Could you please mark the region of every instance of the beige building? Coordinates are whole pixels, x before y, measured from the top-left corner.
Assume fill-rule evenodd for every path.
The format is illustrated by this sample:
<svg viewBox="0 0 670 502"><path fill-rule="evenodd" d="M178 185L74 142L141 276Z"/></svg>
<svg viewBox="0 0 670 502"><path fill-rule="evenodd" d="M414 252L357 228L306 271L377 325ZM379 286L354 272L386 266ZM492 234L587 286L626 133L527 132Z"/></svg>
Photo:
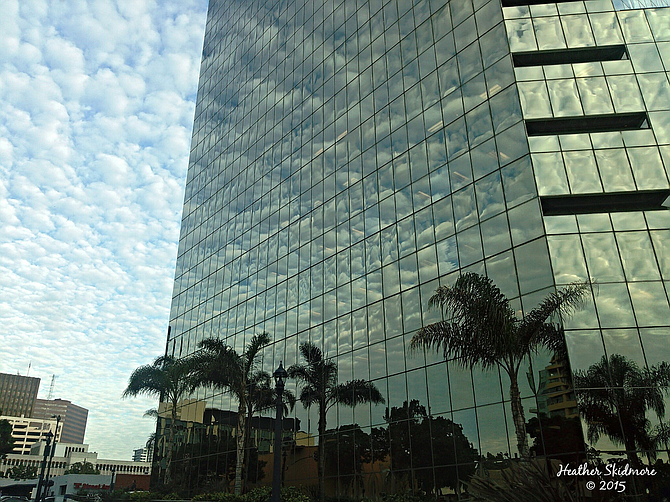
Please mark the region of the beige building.
<svg viewBox="0 0 670 502"><path fill-rule="evenodd" d="M30 454L31 449L33 445L40 441L46 440L47 434L50 432L55 435L57 441L61 441L62 423L58 424L58 430L56 430L57 426L57 419L43 419L26 417L6 416L0 416L0 420L8 420L12 426L12 436L14 440L14 446L13 453L17 454L26 455Z"/></svg>

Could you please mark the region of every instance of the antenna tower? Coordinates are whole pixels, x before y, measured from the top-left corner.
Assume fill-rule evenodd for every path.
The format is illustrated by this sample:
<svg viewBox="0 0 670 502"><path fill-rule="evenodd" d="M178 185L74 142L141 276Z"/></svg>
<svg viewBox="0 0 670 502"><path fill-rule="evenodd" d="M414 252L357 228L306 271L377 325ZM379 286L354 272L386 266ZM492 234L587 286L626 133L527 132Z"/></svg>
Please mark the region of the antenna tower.
<svg viewBox="0 0 670 502"><path fill-rule="evenodd" d="M52 374L52 377L50 386L49 391L47 396L47 400L51 400L53 396L53 393L56 376L55 374Z"/></svg>

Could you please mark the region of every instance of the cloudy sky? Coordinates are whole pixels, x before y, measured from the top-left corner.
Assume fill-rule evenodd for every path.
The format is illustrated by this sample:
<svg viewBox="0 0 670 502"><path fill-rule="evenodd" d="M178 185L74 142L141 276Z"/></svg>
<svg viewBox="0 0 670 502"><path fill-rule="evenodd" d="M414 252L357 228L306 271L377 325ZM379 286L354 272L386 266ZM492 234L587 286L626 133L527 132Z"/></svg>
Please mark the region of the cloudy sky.
<svg viewBox="0 0 670 502"><path fill-rule="evenodd" d="M120 399L131 371L164 351L197 82L208 0L3 0L0 21L0 326L0 372L27 374L42 378L39 397L47 398L52 374L56 375L53 397L67 399L90 410L85 441L104 458L129 459L133 449L142 447L153 428L151 419L142 418L143 411L156 405L155 399Z"/></svg>

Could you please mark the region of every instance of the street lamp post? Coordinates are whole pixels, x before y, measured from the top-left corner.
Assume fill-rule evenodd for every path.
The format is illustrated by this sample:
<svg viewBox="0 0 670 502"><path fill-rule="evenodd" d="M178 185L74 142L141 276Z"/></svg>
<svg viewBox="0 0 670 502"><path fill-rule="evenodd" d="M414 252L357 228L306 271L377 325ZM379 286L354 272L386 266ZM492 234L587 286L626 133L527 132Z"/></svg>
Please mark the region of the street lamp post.
<svg viewBox="0 0 670 502"><path fill-rule="evenodd" d="M274 456L273 475L271 502L280 502L281 479L282 475L281 470L282 417L283 411L283 402L282 397L286 380L289 376L283 366L281 361L280 364L273 374L276 386L276 408L275 431Z"/></svg>
<svg viewBox="0 0 670 502"><path fill-rule="evenodd" d="M48 484L50 475L50 471L52 466L56 448L56 444L58 435L58 430L59 424L61 420L61 416L59 415L57 416L53 416L50 418L56 418L56 427L48 463L47 468L46 474L44 482L44 490L42 495L42 499L45 499L48 493Z"/></svg>
<svg viewBox="0 0 670 502"><path fill-rule="evenodd" d="M50 452L50 448L51 440L53 435L50 429L46 435L46 444L45 448L39 476L38 481L36 492L35 501L39 502L41 499L41 493L44 482L44 477L47 460L48 456Z"/></svg>

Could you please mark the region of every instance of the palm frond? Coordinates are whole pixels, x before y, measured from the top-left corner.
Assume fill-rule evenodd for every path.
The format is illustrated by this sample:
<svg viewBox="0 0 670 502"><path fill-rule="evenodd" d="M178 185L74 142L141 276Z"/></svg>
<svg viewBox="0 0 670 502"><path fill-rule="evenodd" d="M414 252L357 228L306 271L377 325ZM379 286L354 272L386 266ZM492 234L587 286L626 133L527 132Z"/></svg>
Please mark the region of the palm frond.
<svg viewBox="0 0 670 502"><path fill-rule="evenodd" d="M306 385L302 388L300 393L299 400L303 405L304 408L306 409L312 405L319 403L321 394L316 389L311 386Z"/></svg>
<svg viewBox="0 0 670 502"><path fill-rule="evenodd" d="M308 365L315 364L323 360L323 354L321 350L314 343L310 342L304 342L300 344L299 349L302 356L305 360Z"/></svg>
<svg viewBox="0 0 670 502"><path fill-rule="evenodd" d="M551 317L558 315L561 321L565 320L578 310L582 309L590 295L591 283L573 283L561 289L546 296L539 306L530 311L522 320L520 328L521 332L527 333L526 337L531 337L535 331Z"/></svg>
<svg viewBox="0 0 670 502"><path fill-rule="evenodd" d="M239 399L244 390L242 383L244 363L242 357L238 355L234 348L226 344L222 340L209 338L202 340L199 344L201 350L193 355L191 359L192 372L191 383L192 388L202 386L216 389L234 394Z"/></svg>
<svg viewBox="0 0 670 502"><path fill-rule="evenodd" d="M338 385L333 388L330 394L330 404L340 404L351 407L365 403L384 404L385 400L378 388L371 382L359 379L346 382Z"/></svg>
<svg viewBox="0 0 670 502"><path fill-rule="evenodd" d="M173 400L185 393L188 386L189 377L191 368L189 359L176 359L170 356L162 356L155 359L151 365L144 365L134 370L129 379L128 385L122 395L123 398L141 395L160 397L165 395Z"/></svg>
<svg viewBox="0 0 670 502"><path fill-rule="evenodd" d="M156 419L160 416L159 415L158 409L154 408L153 408L146 410L143 415L143 417L148 418L152 418Z"/></svg>
<svg viewBox="0 0 670 502"><path fill-rule="evenodd" d="M421 347L441 352L445 360L456 359L460 365L467 367L479 365L486 369L490 368L502 361L494 346L479 339L478 335L454 322L442 321L421 328L410 340L410 350L416 350Z"/></svg>
<svg viewBox="0 0 670 502"><path fill-rule="evenodd" d="M245 350L244 354L245 370L244 370L247 375L252 371L255 365L256 359L262 349L271 342L270 335L266 332L257 334L252 337Z"/></svg>

